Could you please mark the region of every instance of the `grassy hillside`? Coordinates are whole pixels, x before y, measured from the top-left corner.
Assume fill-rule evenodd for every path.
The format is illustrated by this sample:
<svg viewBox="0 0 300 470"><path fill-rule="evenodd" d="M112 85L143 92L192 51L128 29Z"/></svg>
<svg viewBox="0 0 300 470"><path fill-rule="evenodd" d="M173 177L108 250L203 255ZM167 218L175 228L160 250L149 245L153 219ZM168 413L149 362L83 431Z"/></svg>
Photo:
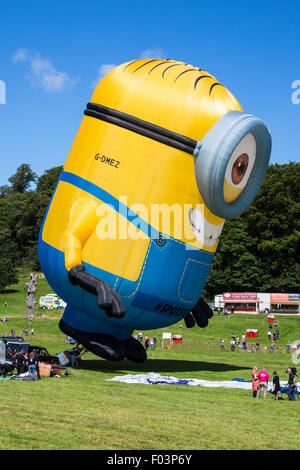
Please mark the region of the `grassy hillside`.
<svg viewBox="0 0 300 470"><path fill-rule="evenodd" d="M280 339L277 343L275 354L271 354L266 350L252 354L242 351L230 352L228 346L225 352L220 351L219 342L222 337L229 345L232 331L239 337L249 328L258 328L260 344L268 346L266 317L234 314L227 319L216 314L206 329L186 329L183 322L163 330L176 334L183 334L184 343L169 350L158 348L148 353L149 361L138 366L129 362L111 363L98 358L91 354L86 355L80 369L73 369L70 377L43 379L37 382L0 381L0 415L1 449L220 449L299 449L300 402L275 401L270 393L266 400L254 400L250 391L181 386L123 384L106 380L122 374L155 372L185 378L193 378L213 380L229 380L239 377L250 380L252 366L266 367L271 374L275 367L282 381L286 379L285 369L291 362L291 357L285 351L286 341L300 339L300 318L279 317ZM27 279L23 277L17 285L11 287L11 291L0 295L0 317L5 313L10 321L0 324L0 333L7 332L13 327L19 333L29 321L24 319L26 293L23 287ZM47 311L44 317L40 317L30 322L35 331L33 343L45 345L52 354L66 349L65 337L58 328L59 312ZM39 279L37 297L52 292L44 279ZM162 329L146 333L155 334L160 342ZM4 308L5 300L9 305Z"/></svg>

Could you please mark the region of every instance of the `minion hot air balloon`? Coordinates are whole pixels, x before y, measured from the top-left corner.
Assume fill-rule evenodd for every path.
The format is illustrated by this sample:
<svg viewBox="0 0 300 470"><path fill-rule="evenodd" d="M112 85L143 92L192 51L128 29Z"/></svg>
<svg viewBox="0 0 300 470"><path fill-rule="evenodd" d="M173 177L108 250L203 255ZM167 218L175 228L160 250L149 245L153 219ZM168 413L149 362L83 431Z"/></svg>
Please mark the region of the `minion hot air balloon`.
<svg viewBox="0 0 300 470"><path fill-rule="evenodd" d="M211 309L200 297L211 266L225 219L239 215L251 204L263 181L270 156L271 140L268 128L262 120L245 113L233 95L207 71L174 60L140 59L116 67L101 80L85 110L85 114L48 207L40 232L38 248L41 267L51 287L67 304L60 326L61 330L98 356L111 360L121 360L125 357L135 362L143 362L147 356L142 345L131 336L134 329L154 329L173 324L184 318L187 326L206 327L212 314Z"/></svg>

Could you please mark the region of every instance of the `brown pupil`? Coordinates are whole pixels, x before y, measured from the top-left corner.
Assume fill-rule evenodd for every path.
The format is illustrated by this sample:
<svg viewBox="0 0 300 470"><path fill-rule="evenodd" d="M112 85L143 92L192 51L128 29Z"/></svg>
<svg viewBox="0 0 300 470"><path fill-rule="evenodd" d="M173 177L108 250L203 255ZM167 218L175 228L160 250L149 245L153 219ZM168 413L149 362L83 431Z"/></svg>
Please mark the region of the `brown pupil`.
<svg viewBox="0 0 300 470"><path fill-rule="evenodd" d="M232 182L237 185L241 182L246 172L248 166L249 160L248 154L244 153L237 158L232 168Z"/></svg>

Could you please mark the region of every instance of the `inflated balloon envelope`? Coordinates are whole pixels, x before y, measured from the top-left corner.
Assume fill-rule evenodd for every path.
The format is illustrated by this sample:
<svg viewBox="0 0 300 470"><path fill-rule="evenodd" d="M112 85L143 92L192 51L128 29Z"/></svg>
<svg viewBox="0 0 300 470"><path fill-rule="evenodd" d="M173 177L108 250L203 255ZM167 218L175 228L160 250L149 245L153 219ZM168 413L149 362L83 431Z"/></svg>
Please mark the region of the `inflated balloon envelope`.
<svg viewBox="0 0 300 470"><path fill-rule="evenodd" d="M116 67L101 80L85 110L85 114L52 197L41 228L38 248L41 267L51 287L67 304L60 326L61 330L101 357L112 360L128 359L140 363L147 358L142 344L131 336L133 331L159 328L175 323L184 318L187 326L206 327L212 314L211 309L200 297L211 266L225 219L239 215L251 204L263 181L270 157L271 141L269 130L262 120L244 113L234 96L210 74L198 68L174 60L140 59Z"/></svg>

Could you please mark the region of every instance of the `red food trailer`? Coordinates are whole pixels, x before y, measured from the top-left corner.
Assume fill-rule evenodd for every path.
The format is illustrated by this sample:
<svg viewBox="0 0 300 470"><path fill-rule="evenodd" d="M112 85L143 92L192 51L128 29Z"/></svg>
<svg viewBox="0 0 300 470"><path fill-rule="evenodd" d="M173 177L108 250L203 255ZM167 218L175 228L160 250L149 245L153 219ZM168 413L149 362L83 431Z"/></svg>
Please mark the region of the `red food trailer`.
<svg viewBox="0 0 300 470"><path fill-rule="evenodd" d="M258 330L256 329L247 329L246 336L249 337L256 337L254 338L258 337Z"/></svg>
<svg viewBox="0 0 300 470"><path fill-rule="evenodd" d="M173 344L178 344L182 343L182 335L174 335L173 334L172 339Z"/></svg>

